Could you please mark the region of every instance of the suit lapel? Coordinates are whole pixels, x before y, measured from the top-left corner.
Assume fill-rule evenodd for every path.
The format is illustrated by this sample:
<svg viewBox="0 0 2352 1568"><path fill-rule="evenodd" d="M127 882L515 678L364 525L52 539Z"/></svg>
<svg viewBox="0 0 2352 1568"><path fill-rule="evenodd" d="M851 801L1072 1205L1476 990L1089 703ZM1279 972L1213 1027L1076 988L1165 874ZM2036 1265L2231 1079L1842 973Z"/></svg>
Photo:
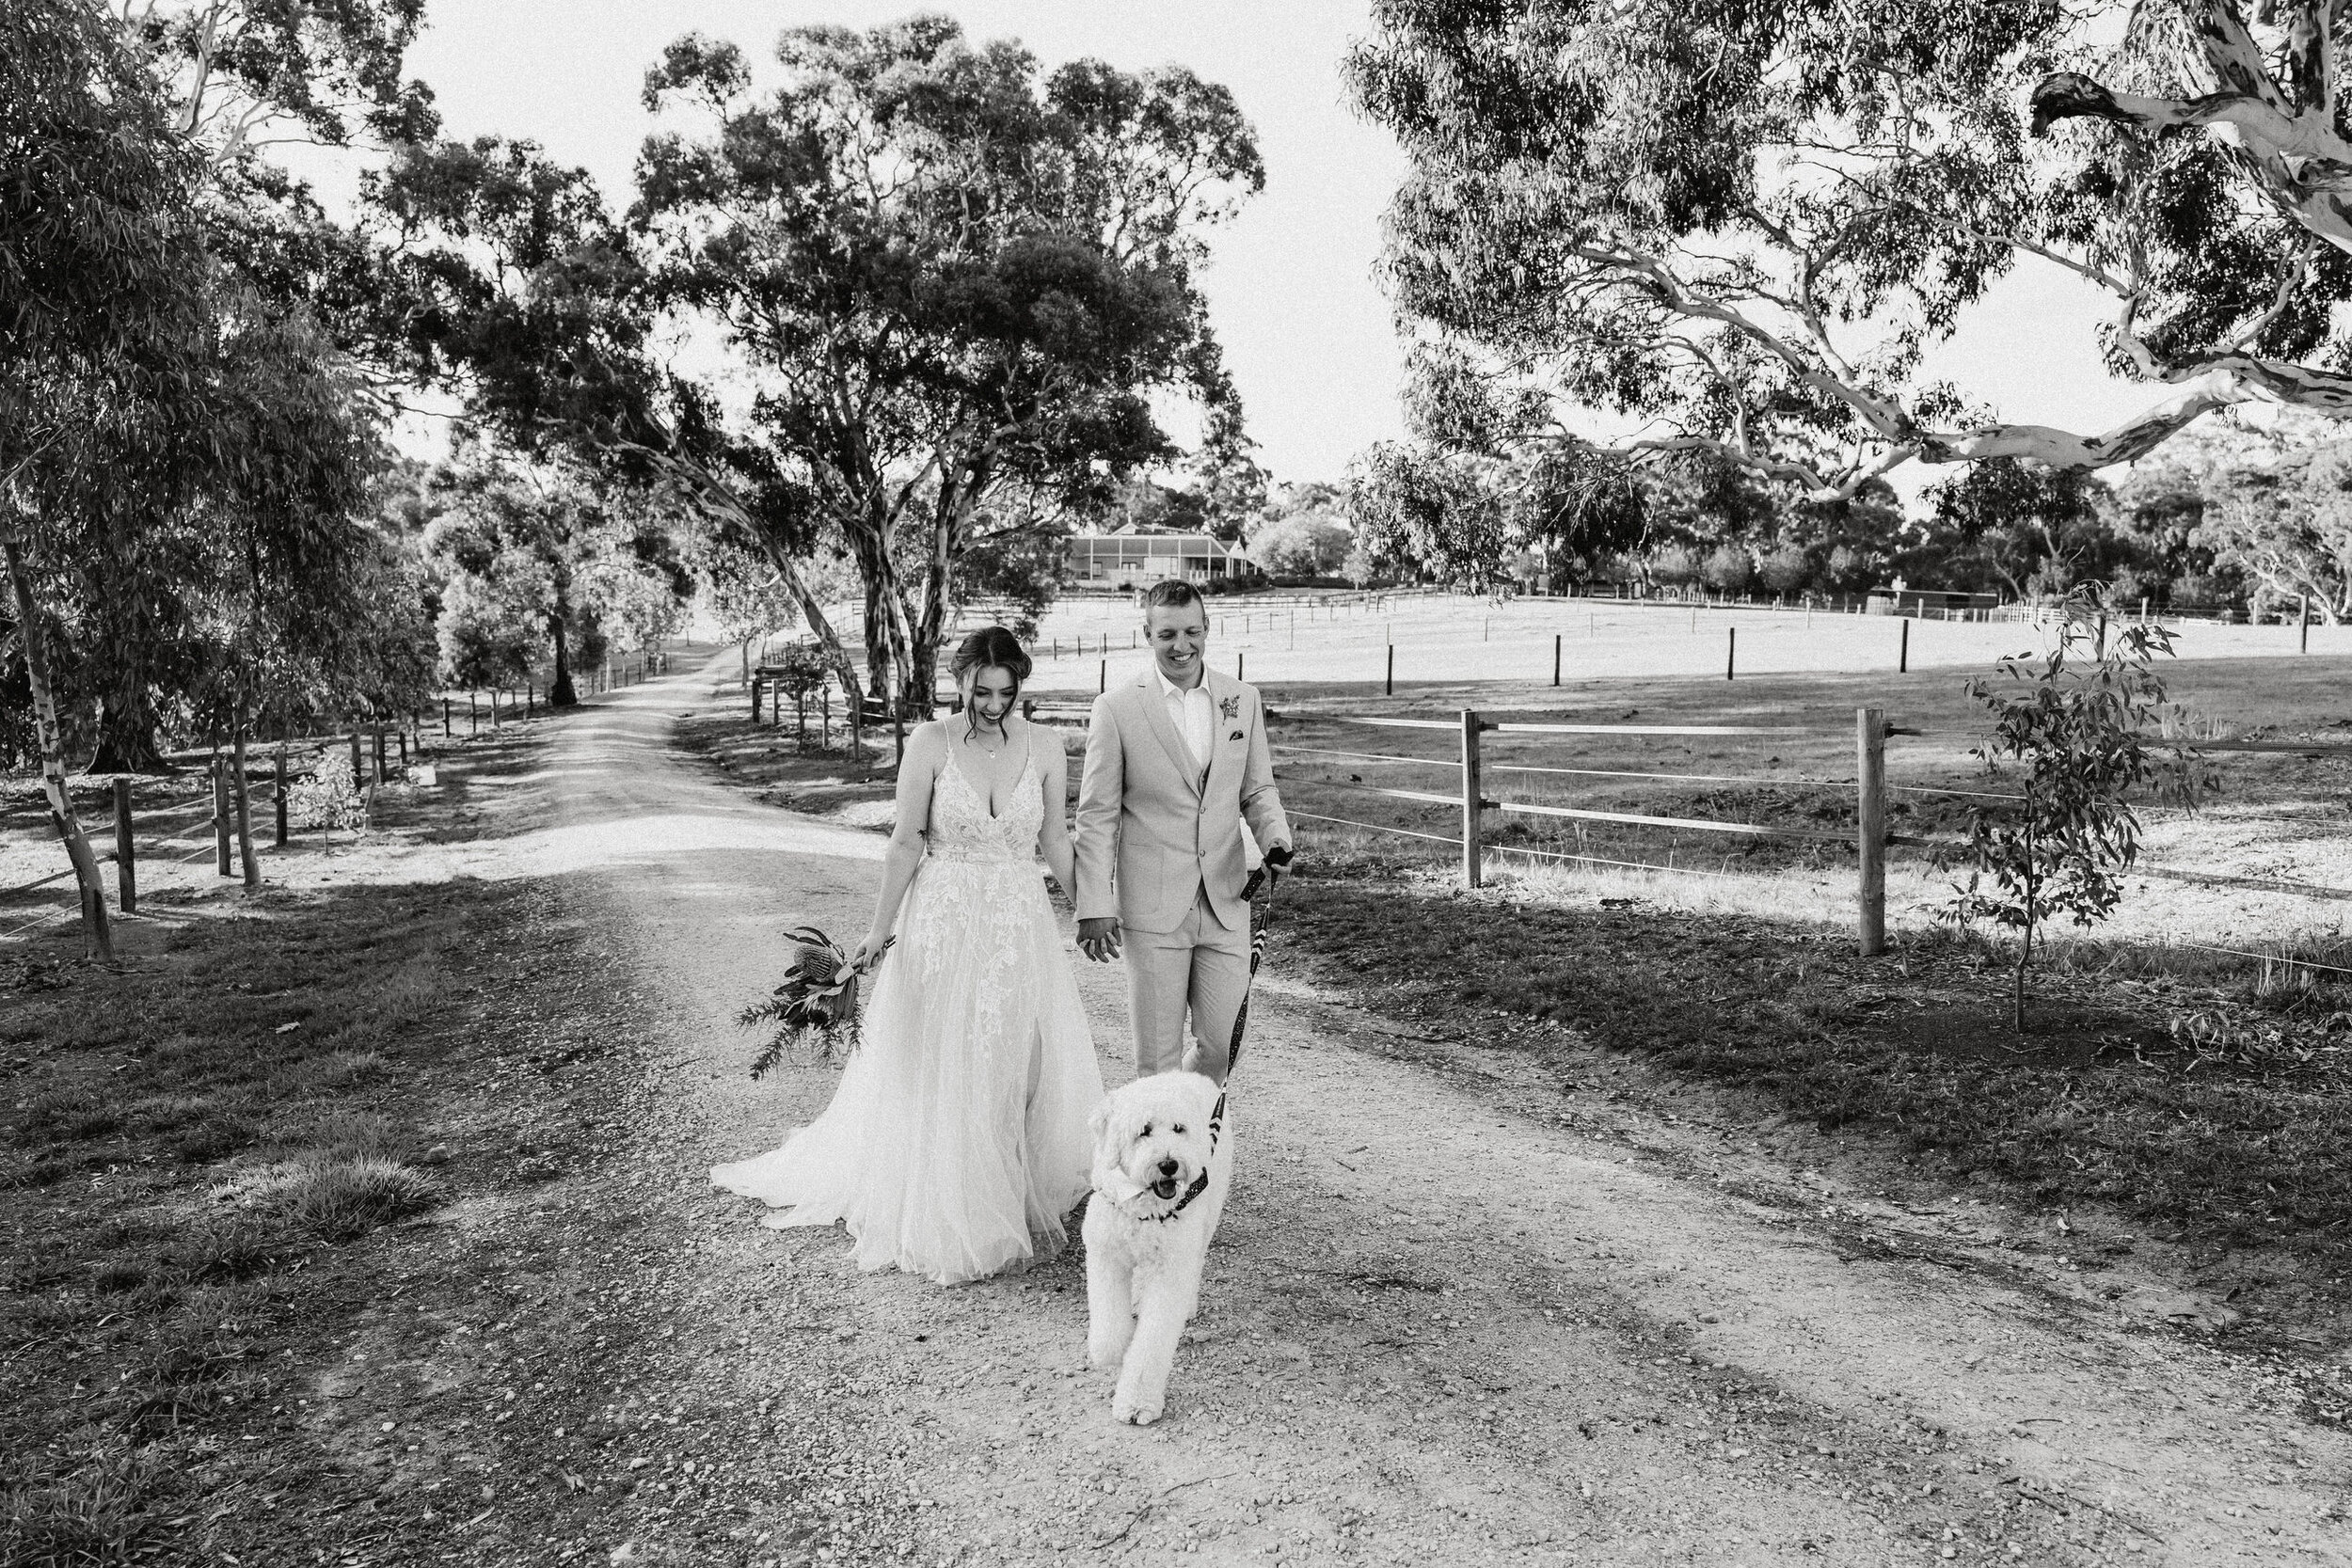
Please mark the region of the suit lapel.
<svg viewBox="0 0 2352 1568"><path fill-rule="evenodd" d="M1197 799L1200 794L1200 781L1193 764L1186 761L1186 750L1169 717L1155 670L1148 670L1137 685L1138 700L1145 710L1151 726L1167 754L1172 768Z"/></svg>
<svg viewBox="0 0 2352 1568"><path fill-rule="evenodd" d="M1210 731L1210 756L1207 760L1206 791L1208 798L1214 798L1222 774L1229 769L1228 756L1231 749L1226 739L1231 726L1237 721L1226 718L1223 704L1238 692L1238 687L1220 674L1204 672L1204 681L1212 705L1212 723Z"/></svg>

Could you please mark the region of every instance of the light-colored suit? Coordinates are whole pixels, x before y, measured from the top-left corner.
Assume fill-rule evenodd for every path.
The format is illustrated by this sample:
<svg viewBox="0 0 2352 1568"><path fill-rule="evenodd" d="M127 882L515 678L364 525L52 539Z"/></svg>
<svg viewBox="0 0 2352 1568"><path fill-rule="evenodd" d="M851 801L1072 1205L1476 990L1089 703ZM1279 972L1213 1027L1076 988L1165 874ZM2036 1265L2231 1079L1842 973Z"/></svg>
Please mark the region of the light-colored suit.
<svg viewBox="0 0 2352 1568"><path fill-rule="evenodd" d="M1210 671L1203 673L1213 706L1211 756L1194 759L1171 719L1154 669L1147 668L1138 680L1099 696L1092 710L1076 816L1076 906L1080 919L1116 917L1120 921L1138 1073L1172 1070L1182 1063L1186 1005L1201 1049L1200 1069L1222 1081L1232 1028L1248 991L1248 908L1242 895L1249 865L1241 830L1245 819L1258 846L1290 842L1291 832L1276 789L1260 697L1254 687Z"/></svg>

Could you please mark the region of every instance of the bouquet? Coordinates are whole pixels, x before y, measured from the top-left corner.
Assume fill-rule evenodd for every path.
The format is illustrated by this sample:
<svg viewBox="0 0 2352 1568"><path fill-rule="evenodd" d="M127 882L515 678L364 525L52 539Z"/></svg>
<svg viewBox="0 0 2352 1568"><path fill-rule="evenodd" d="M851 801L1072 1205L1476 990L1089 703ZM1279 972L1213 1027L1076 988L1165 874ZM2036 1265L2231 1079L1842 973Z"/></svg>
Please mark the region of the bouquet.
<svg viewBox="0 0 2352 1568"><path fill-rule="evenodd" d="M741 1011L738 1020L746 1028L769 1025L771 1031L752 1063L751 1075L755 1081L789 1055L798 1062L804 1050L812 1062L844 1058L858 1041L861 969L850 964L849 955L821 931L805 926L787 934L793 946L792 961L773 993ZM884 953L895 941L895 936L884 942Z"/></svg>

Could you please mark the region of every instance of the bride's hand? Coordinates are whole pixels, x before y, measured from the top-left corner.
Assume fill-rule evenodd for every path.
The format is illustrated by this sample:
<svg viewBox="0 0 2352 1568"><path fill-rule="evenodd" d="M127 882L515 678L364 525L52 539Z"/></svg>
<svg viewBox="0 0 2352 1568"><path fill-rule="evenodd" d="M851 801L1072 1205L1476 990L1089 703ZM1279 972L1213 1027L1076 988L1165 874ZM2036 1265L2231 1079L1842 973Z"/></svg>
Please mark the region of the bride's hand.
<svg viewBox="0 0 2352 1568"><path fill-rule="evenodd" d="M853 971L870 974L878 968L892 940L889 935L869 932L850 954L850 962Z"/></svg>

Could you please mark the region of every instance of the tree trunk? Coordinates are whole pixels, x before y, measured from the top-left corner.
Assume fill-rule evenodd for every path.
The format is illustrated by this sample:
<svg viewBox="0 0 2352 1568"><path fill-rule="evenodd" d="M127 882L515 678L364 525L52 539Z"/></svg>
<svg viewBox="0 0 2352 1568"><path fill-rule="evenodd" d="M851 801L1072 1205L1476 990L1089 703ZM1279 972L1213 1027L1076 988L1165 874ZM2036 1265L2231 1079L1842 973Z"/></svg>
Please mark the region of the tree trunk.
<svg viewBox="0 0 2352 1568"><path fill-rule="evenodd" d="M759 538L811 632L844 682L855 686L856 669L821 605L798 570L797 563L766 531L755 528L755 536Z"/></svg>
<svg viewBox="0 0 2352 1568"><path fill-rule="evenodd" d="M891 698L888 683L893 666L889 635L890 621L883 605L884 585L871 574L864 574L865 603L863 635L870 692L878 698Z"/></svg>
<svg viewBox="0 0 2352 1568"><path fill-rule="evenodd" d="M236 717L232 741L234 805L244 886L248 890L259 889L261 878L251 832L249 784L246 769L246 723L245 715L241 709Z"/></svg>
<svg viewBox="0 0 2352 1568"><path fill-rule="evenodd" d="M102 961L113 961L110 924L98 863L77 819L67 790L61 735L48 670L44 637L21 539L9 537L0 541L17 612L22 651L31 689L40 752L43 782L53 823L66 848Z"/></svg>
<svg viewBox="0 0 2352 1568"><path fill-rule="evenodd" d="M2024 934L2014 977L2013 1016L2014 1031L2022 1037L2027 1031L2026 1006L2027 972L2033 950L2039 879L2033 867L2033 856L2036 850L2035 838L2029 820L2026 831L2027 868L2025 880L2025 914Z"/></svg>
<svg viewBox="0 0 2352 1568"><path fill-rule="evenodd" d="M569 669L567 637L564 614L559 602L559 609L550 616L554 657L554 671L548 700L551 708L562 708L577 705L579 700Z"/></svg>
<svg viewBox="0 0 2352 1568"><path fill-rule="evenodd" d="M92 772L161 774L173 771L154 742L158 722L142 672L134 676L127 674L115 681L115 689L102 695L96 749L88 769Z"/></svg>

